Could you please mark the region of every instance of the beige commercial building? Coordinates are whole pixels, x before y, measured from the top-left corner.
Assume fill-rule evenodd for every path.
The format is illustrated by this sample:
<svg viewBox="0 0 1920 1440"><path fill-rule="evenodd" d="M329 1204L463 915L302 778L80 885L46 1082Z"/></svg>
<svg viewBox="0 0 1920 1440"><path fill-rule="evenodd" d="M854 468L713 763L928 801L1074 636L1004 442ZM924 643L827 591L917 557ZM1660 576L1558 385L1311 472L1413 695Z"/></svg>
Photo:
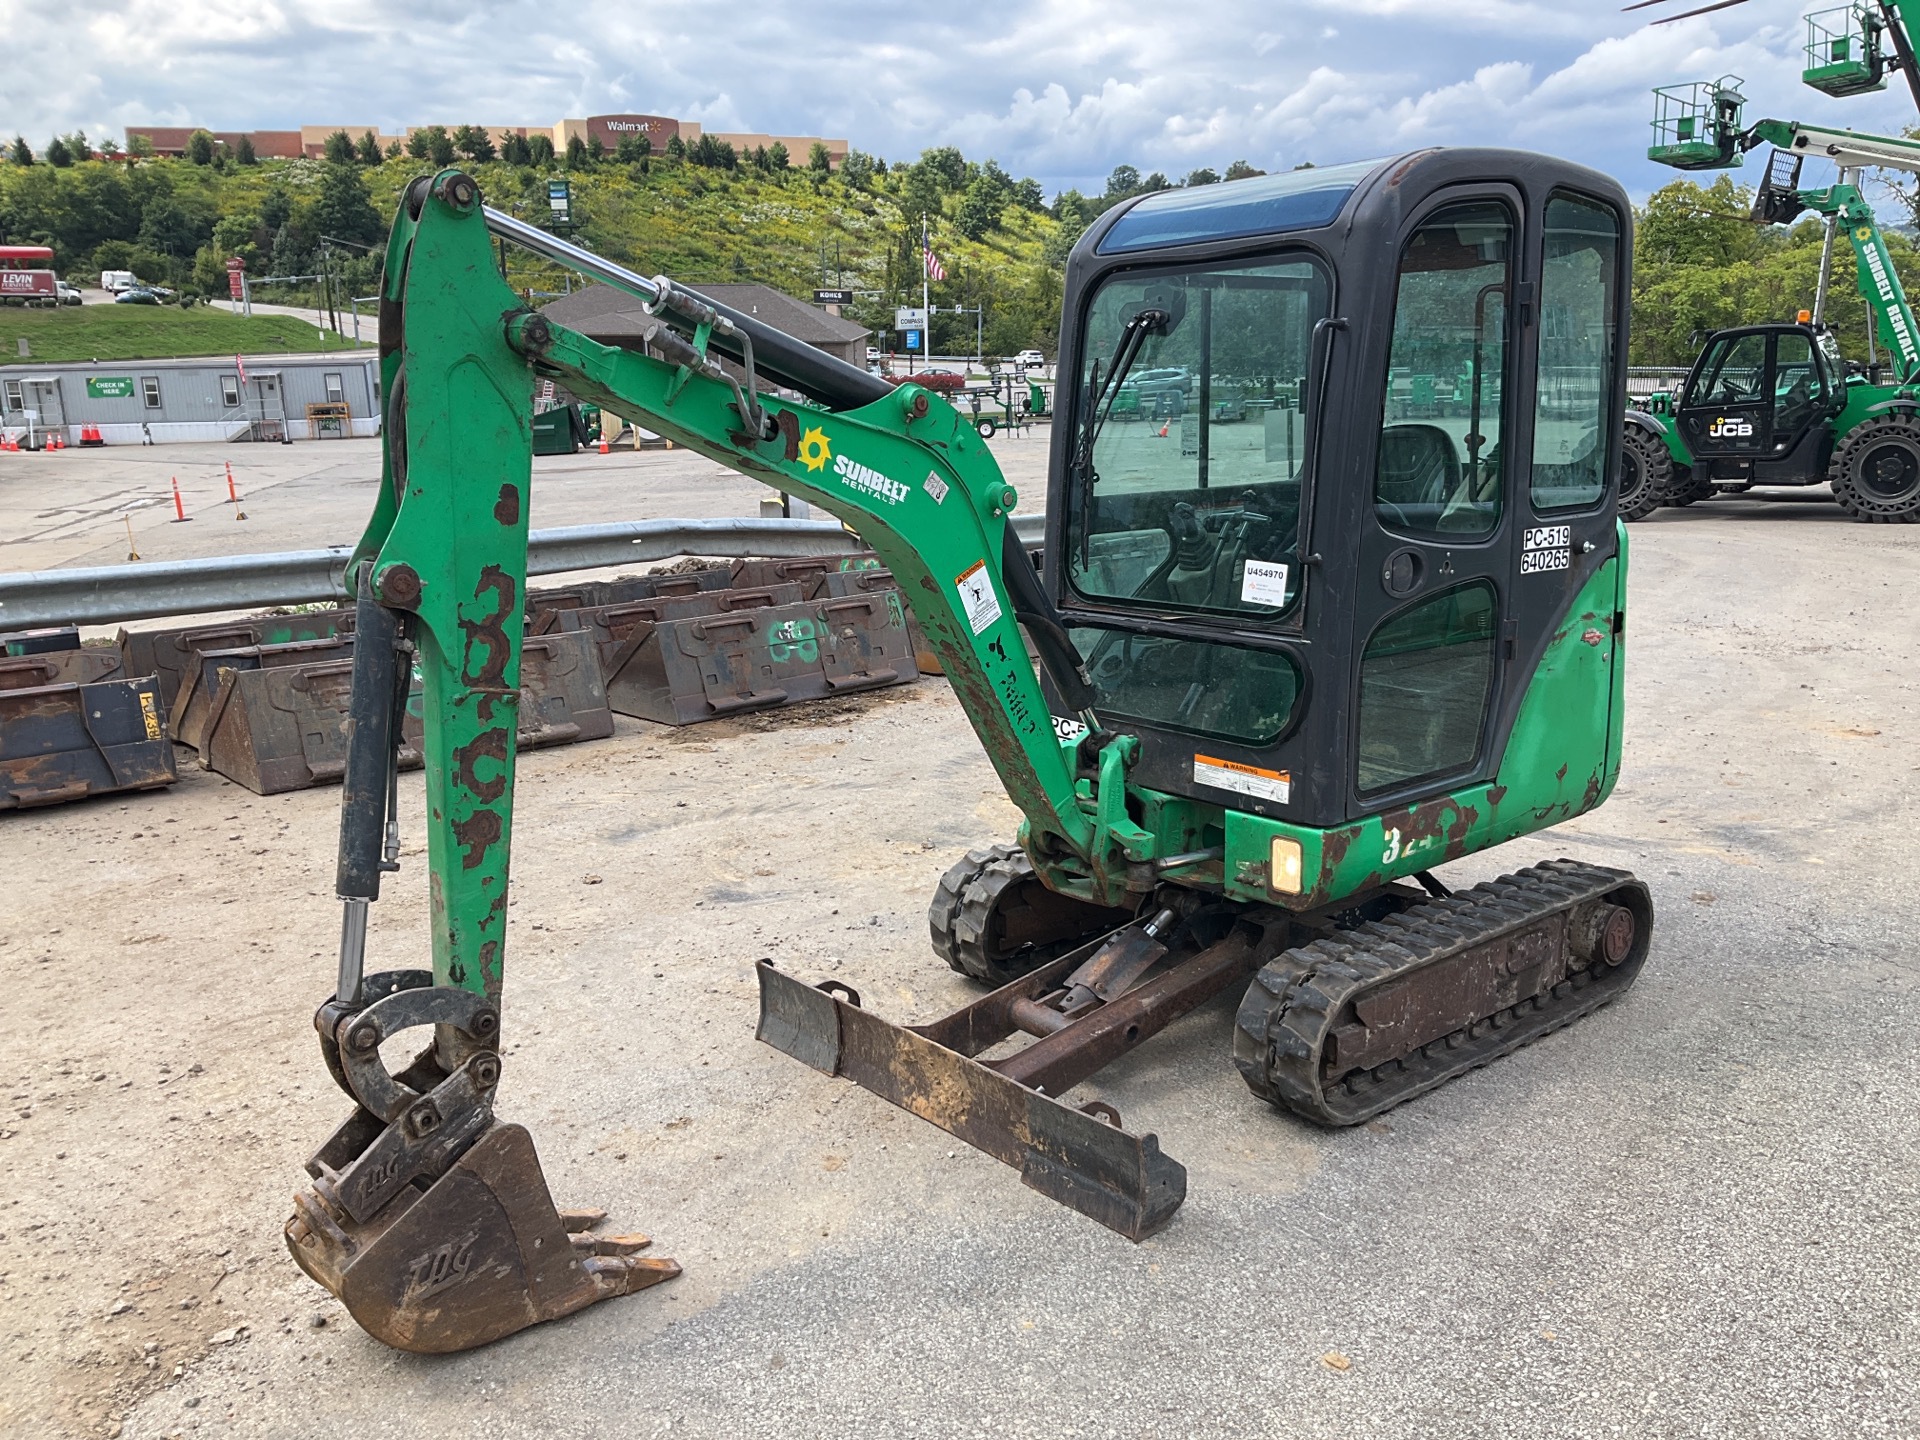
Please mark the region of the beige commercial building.
<svg viewBox="0 0 1920 1440"><path fill-rule="evenodd" d="M529 138L545 134L562 153L575 135L586 144L597 138L605 149L612 152L625 137L644 136L658 154L675 135L686 145L696 144L704 134L743 153L778 143L785 146L793 166L805 166L815 143L825 146L833 168L839 169L849 149L848 140L824 137L707 131L697 122L655 115L619 114L562 120L550 126L502 125L485 127L496 148L511 134ZM416 126L390 133L364 122L301 126L296 130L266 130L250 132L212 132L216 141L230 149L237 147L243 135L252 142L256 155L263 159L323 156L327 139L342 130L356 143L371 130L384 151L396 143L403 147ZM125 132L130 149L138 136L158 155L184 155L195 127L128 126Z"/></svg>

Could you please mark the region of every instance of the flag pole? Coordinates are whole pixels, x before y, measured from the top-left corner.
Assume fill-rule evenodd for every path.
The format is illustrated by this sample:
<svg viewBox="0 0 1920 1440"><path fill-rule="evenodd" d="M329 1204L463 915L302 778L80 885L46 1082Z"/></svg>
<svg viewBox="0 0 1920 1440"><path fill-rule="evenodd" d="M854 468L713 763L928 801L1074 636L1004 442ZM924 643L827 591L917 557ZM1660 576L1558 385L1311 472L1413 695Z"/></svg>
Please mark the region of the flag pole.
<svg viewBox="0 0 1920 1440"><path fill-rule="evenodd" d="M923 299L922 310L926 318L926 328L923 338L923 352L931 357L931 315L929 293L930 271L930 241L927 216L923 211L922 220L922 255Z"/></svg>

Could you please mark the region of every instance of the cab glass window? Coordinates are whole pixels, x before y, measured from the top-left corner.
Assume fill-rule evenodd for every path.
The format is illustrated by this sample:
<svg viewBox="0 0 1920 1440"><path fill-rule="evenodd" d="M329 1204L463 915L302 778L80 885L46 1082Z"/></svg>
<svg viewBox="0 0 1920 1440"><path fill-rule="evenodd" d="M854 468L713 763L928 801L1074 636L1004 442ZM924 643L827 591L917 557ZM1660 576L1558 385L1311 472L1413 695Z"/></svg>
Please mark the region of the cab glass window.
<svg viewBox="0 0 1920 1440"><path fill-rule="evenodd" d="M1089 310L1077 377L1067 573L1075 592L1103 603L1263 617L1278 616L1297 601L1301 576L1296 551L1300 503L1299 478L1311 401L1304 393L1315 324L1330 312L1331 280L1320 262L1304 257L1250 265L1117 274L1102 282ZM1129 320L1148 310L1164 311L1171 321L1144 335L1128 364L1125 340ZM1108 403L1087 420L1103 393Z"/></svg>
<svg viewBox="0 0 1920 1440"><path fill-rule="evenodd" d="M1726 405L1758 402L1762 399L1766 361L1766 334L1750 333L1717 340L1702 358L1687 392L1685 403L1689 406Z"/></svg>
<svg viewBox="0 0 1920 1440"><path fill-rule="evenodd" d="M1783 331L1776 337L1776 364L1774 386L1773 438L1783 442L1817 417L1824 410L1825 388L1810 337L1802 331Z"/></svg>
<svg viewBox="0 0 1920 1440"><path fill-rule="evenodd" d="M1491 533L1501 513L1503 399L1514 225L1507 207L1495 201L1476 201L1445 207L1420 225L1410 239L1401 258L1374 490L1375 511L1382 524L1394 530L1472 538Z"/></svg>
<svg viewBox="0 0 1920 1440"><path fill-rule="evenodd" d="M1452 774L1471 766L1477 758L1492 692L1497 626L1497 594L1489 581L1475 581L1436 595L1382 622L1367 643L1361 662L1357 758L1358 787L1363 794L1387 790L1423 778Z"/></svg>
<svg viewBox="0 0 1920 1440"><path fill-rule="evenodd" d="M1546 206L1531 491L1536 511L1579 508L1596 504L1606 491L1608 448L1619 414L1613 391L1617 342L1617 290L1621 241L1620 219L1609 207L1571 197L1553 197Z"/></svg>
<svg viewBox="0 0 1920 1440"><path fill-rule="evenodd" d="M1143 635L1117 629L1076 627L1069 632L1085 663L1096 693L1095 709L1104 717L1141 722L1254 745L1272 744L1289 725L1302 689L1300 667L1284 653L1161 635Z"/></svg>

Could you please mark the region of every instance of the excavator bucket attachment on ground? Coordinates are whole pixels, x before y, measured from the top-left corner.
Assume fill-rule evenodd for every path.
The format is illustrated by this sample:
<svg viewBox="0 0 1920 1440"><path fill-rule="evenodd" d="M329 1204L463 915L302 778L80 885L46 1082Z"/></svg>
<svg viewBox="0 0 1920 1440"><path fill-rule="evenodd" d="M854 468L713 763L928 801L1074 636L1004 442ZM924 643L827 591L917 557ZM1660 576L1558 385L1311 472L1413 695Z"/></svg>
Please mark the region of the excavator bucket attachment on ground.
<svg viewBox="0 0 1920 1440"><path fill-rule="evenodd" d="M74 626L56 626L14 632L0 633L0 655L13 657L74 650L82 647L78 628Z"/></svg>
<svg viewBox="0 0 1920 1440"><path fill-rule="evenodd" d="M284 1231L291 1254L309 1276L340 1299L363 1329L394 1348L419 1353L450 1353L486 1344L524 1328L673 1278L681 1272L674 1260L642 1256L648 1236L592 1236L604 1213L556 1209L527 1130L495 1119L491 1102L500 1074L497 1013L481 995L433 985L430 971L398 971L368 977L356 1006L329 1000L314 1017L330 1071L357 1108L306 1166L314 1185L295 1195L295 1210ZM448 1070L430 1045L404 1072L389 1075L380 1059L380 1045L407 1029L431 1026L457 1036L463 1059Z"/></svg>
<svg viewBox="0 0 1920 1440"><path fill-rule="evenodd" d="M125 675L157 675L161 681L160 693L171 709L188 672L194 668L194 655L201 651L319 639L352 632L353 610L337 609L284 615L261 616L231 622L151 631L120 630L118 640Z"/></svg>
<svg viewBox="0 0 1920 1440"><path fill-rule="evenodd" d="M738 713L887 686L918 678L906 627L905 608L896 594L834 599L638 625L617 653L618 668L606 671L609 701L616 712L671 725L685 725Z"/></svg>
<svg viewBox="0 0 1920 1440"><path fill-rule="evenodd" d="M624 670L632 654L661 622L800 603L805 598L799 584L778 584L746 589L711 590L683 596L643 598L558 612L555 616L557 630L591 635L602 678L610 679Z"/></svg>
<svg viewBox="0 0 1920 1440"><path fill-rule="evenodd" d="M164 709L153 677L88 683L29 684L18 688L0 688L0 809L28 808L122 791L156 788L173 784L178 776L173 748L164 731ZM18 674L27 679L38 678L38 671Z"/></svg>
<svg viewBox="0 0 1920 1440"><path fill-rule="evenodd" d="M17 689L40 685L65 684L86 684L119 677L121 669L119 652L111 647L92 647L34 652L0 660L0 689Z"/></svg>
<svg viewBox="0 0 1920 1440"><path fill-rule="evenodd" d="M901 595L904 604L908 601L891 572L882 568L864 568L831 572L823 576L819 595L837 599L892 591ZM911 606L907 603L906 614L908 634L917 669L924 674L944 674L944 669L914 615Z"/></svg>
<svg viewBox="0 0 1920 1440"><path fill-rule="evenodd" d="M341 658L300 665L226 669L201 730L201 764L263 796L338 781L345 771L352 678L351 651ZM604 738L613 734L613 720L588 635L573 633L527 637L523 644L517 744L526 749ZM410 703L401 758L404 769L420 765L417 691Z"/></svg>
<svg viewBox="0 0 1920 1440"><path fill-rule="evenodd" d="M169 731L175 740L200 751L222 695L232 695L224 686L224 677L235 671L308 666L351 659L353 639L348 635L273 644L236 646L232 648L196 650L169 709Z"/></svg>
<svg viewBox="0 0 1920 1440"><path fill-rule="evenodd" d="M571 587L528 590L526 600L528 633L545 633L560 627L559 616L569 610L607 606L654 598L680 598L730 588L728 568L721 566L666 575L620 577L611 581L589 582Z"/></svg>

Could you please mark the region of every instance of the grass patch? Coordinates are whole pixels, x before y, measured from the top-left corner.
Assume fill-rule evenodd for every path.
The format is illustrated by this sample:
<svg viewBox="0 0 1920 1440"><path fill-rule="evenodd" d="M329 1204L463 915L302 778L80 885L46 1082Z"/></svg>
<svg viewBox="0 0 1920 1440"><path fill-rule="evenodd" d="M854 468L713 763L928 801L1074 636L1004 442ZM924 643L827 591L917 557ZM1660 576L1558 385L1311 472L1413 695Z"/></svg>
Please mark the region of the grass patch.
<svg viewBox="0 0 1920 1440"><path fill-rule="evenodd" d="M22 363L18 342L23 336L29 343L27 362L111 361L232 354L265 354L353 348L351 341L320 330L307 321L287 316L241 316L208 307L144 306L92 303L51 309L0 308L0 363Z"/></svg>

